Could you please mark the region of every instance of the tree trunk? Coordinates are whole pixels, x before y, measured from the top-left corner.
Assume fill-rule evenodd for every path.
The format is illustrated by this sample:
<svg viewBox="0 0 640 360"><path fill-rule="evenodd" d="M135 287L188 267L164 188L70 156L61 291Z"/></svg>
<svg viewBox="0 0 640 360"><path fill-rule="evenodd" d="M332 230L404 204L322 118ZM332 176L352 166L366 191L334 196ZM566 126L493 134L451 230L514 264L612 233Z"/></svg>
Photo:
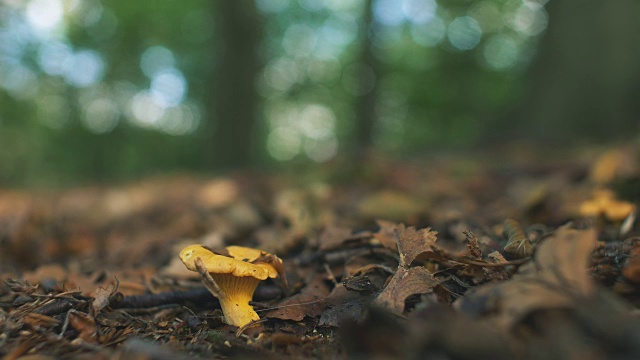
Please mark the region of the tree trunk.
<svg viewBox="0 0 640 360"><path fill-rule="evenodd" d="M375 58L372 48L372 36L376 36L377 24L373 16L372 0L367 0L364 5L363 14L363 31L361 45L360 62L362 67L359 77L359 81L360 93L356 101L355 148L354 155L360 160L364 158L372 145L373 125L376 117L375 110L375 106L377 99L378 82L380 73L379 68L380 68L379 61Z"/></svg>
<svg viewBox="0 0 640 360"><path fill-rule="evenodd" d="M212 154L212 164L215 170L223 170L244 167L252 164L255 158L255 132L259 97L254 86L261 67L261 61L258 50L262 34L262 23L254 1L239 1L225 0L216 2L214 7L216 28L215 46L216 52L216 62L212 76L213 92L211 96L212 134L211 150Z"/></svg>
<svg viewBox="0 0 640 360"><path fill-rule="evenodd" d="M531 135L550 143L565 143L569 140L581 138L600 139L620 138L638 131L637 115L640 111L638 96L640 92L640 23L638 16L640 12L640 2L633 0L605 1L595 0L563 0L549 2L547 8L549 15L549 26L540 45L538 58L531 71L531 89L517 117L521 137Z"/></svg>

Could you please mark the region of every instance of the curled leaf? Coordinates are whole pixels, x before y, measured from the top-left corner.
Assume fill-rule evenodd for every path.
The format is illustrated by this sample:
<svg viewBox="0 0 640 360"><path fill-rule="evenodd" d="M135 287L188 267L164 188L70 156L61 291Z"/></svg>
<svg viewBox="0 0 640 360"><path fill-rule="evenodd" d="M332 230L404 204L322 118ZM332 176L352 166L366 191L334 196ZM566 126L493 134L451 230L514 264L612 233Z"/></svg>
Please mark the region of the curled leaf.
<svg viewBox="0 0 640 360"><path fill-rule="evenodd" d="M436 249L434 249L435 243L437 239L437 232L433 231L429 228L426 228L418 230L414 227L405 228L405 225L399 224L395 232L400 258L400 262L402 266L410 266L415 260L438 259L441 257Z"/></svg>
<svg viewBox="0 0 640 360"><path fill-rule="evenodd" d="M429 293L439 283L425 267L415 267L407 269L400 266L393 277L385 288L374 301L375 304L384 308L397 315L401 315L404 311L407 298L413 295Z"/></svg>

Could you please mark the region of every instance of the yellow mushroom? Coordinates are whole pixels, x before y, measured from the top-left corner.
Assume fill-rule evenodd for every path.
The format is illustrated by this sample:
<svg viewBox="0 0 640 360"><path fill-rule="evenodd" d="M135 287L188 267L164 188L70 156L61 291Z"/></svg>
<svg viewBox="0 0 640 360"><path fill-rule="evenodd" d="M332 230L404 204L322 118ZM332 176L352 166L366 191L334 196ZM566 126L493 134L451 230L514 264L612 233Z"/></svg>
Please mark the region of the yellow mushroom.
<svg viewBox="0 0 640 360"><path fill-rule="evenodd" d="M179 257L189 270L198 271L196 260L200 260L217 285L220 291L216 293L212 292L219 300L225 319L228 324L240 327L259 319L258 315L249 303L259 282L268 278L276 278L279 274L286 286L281 260L276 256L257 249L238 246L229 246L219 252L215 252L200 245L189 245L180 252Z"/></svg>

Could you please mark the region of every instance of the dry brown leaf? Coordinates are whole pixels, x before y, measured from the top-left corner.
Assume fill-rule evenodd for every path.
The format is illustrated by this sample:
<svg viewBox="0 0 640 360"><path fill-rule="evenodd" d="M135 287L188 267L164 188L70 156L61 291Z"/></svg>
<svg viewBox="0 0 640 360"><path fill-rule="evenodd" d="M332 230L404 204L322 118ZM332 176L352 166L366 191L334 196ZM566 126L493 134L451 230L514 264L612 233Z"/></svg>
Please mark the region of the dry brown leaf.
<svg viewBox="0 0 640 360"><path fill-rule="evenodd" d="M397 315L401 315L404 312L406 299L412 295L428 293L432 291L434 286L438 285L438 281L434 279L430 272L425 267L415 267L408 269L400 265L395 274L383 291L378 296L373 303L384 308Z"/></svg>
<svg viewBox="0 0 640 360"><path fill-rule="evenodd" d="M403 266L409 266L416 260L437 259L441 257L434 251L434 246L437 239L437 232L431 230L430 228L426 228L418 230L414 227L405 228L405 225L399 224L395 232L400 256L400 264Z"/></svg>
<svg viewBox="0 0 640 360"><path fill-rule="evenodd" d="M110 296L114 293L116 287L114 284L110 284L105 287L99 286L94 293L94 301L92 302L92 306L94 311L93 314L97 314L104 308L109 305L109 300Z"/></svg>
<svg viewBox="0 0 640 360"><path fill-rule="evenodd" d="M330 292L328 287L324 280L324 277L320 275L314 275L313 277L302 290L299 294L294 295L279 303L277 309L270 311L264 316L268 318L275 318L285 320L302 321L305 316L312 317L320 316L326 305L323 299L327 297Z"/></svg>
<svg viewBox="0 0 640 360"><path fill-rule="evenodd" d="M288 287L288 284L282 261L280 258L275 255L267 253L263 251L259 257L250 262L256 264L263 263L271 265L276 271L281 280L285 287Z"/></svg>
<svg viewBox="0 0 640 360"><path fill-rule="evenodd" d="M397 249L397 242L394 234L399 224L389 221L377 219L376 222L379 227L379 231L373 234L374 238L378 240L383 247L396 251Z"/></svg>
<svg viewBox="0 0 640 360"><path fill-rule="evenodd" d="M69 325L78 331L78 337L86 342L93 343L97 341L98 328L96 323L92 317L87 314L82 313L74 310L70 310L68 314Z"/></svg>
<svg viewBox="0 0 640 360"><path fill-rule="evenodd" d="M352 229L344 227L332 226L327 226L321 233L318 238L319 248L321 250L329 250L338 248L346 241L350 238L352 233Z"/></svg>
<svg viewBox="0 0 640 360"><path fill-rule="evenodd" d="M464 234L466 238L467 242L467 247L469 251L470 257L477 260L482 260L482 252L476 236L470 231L465 231Z"/></svg>
<svg viewBox="0 0 640 360"><path fill-rule="evenodd" d="M506 219L504 222L503 234L507 237L508 241L504 248L505 252L510 253L514 258L520 259L528 257L533 254L533 248L529 240L518 222L512 219Z"/></svg>
<svg viewBox="0 0 640 360"><path fill-rule="evenodd" d="M572 306L575 302L590 296L594 293L594 286L587 270L591 254L597 241L595 230L577 230L565 228L560 228L539 246L534 256L534 261L522 266L518 273L511 279L500 283L487 285L477 288L455 305L463 311L477 315L491 313L495 313L495 319L499 326L509 328L533 311L541 309L559 308Z"/></svg>

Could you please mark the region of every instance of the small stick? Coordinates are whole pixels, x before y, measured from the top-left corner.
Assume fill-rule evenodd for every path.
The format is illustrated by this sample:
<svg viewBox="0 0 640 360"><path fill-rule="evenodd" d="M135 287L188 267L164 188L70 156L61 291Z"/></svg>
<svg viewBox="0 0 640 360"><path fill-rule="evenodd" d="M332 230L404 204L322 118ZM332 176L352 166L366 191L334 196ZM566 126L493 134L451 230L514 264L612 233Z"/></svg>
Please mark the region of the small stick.
<svg viewBox="0 0 640 360"><path fill-rule="evenodd" d="M324 265L324 268L328 276L330 281L335 285L338 285L338 282L331 269L327 263L326 262L322 265Z"/></svg>
<svg viewBox="0 0 640 360"><path fill-rule="evenodd" d="M225 295L215 282L200 258L198 257L195 261L196 268L202 277L202 282L205 287L217 298Z"/></svg>
<svg viewBox="0 0 640 360"><path fill-rule="evenodd" d="M182 304L186 302L192 302L198 304L214 301L217 301L206 288L198 288L193 290L183 291L175 291L152 294L137 295L125 296L122 300L109 304L113 308L125 308L129 309L140 308L147 308L156 307L168 304Z"/></svg>

